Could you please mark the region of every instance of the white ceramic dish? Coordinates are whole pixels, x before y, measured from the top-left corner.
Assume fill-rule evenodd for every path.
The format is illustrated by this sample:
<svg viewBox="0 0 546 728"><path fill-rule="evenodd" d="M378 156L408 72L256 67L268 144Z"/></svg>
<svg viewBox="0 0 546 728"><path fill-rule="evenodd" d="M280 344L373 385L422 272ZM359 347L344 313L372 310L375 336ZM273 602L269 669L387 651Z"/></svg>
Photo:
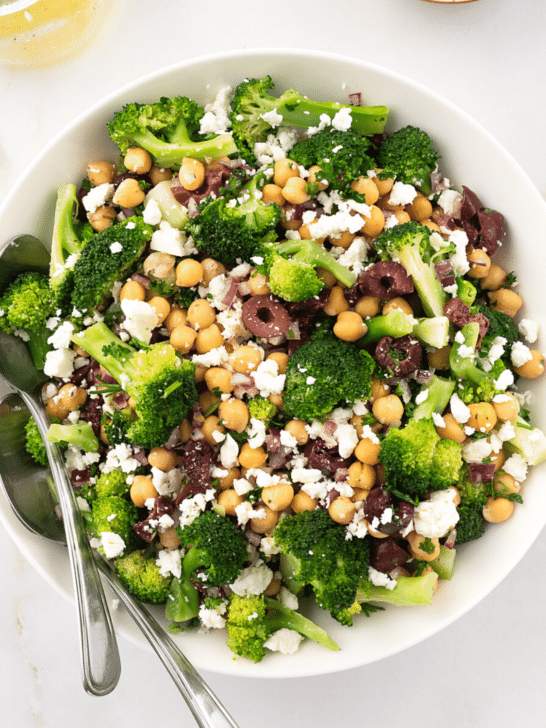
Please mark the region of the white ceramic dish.
<svg viewBox="0 0 546 728"><path fill-rule="evenodd" d="M537 231L546 228L546 204L519 166L486 131L445 99L394 73L363 62L311 51L265 50L222 54L185 62L152 74L112 95L81 116L55 138L20 179L0 210L1 242L21 232L31 232L46 241L50 235L56 187L64 182L81 180L87 161L105 156L116 159L116 149L109 140L105 126L115 110L132 101L153 100L162 95L186 94L203 103L213 98L219 87L236 84L245 77L271 74L280 92L291 86L315 99L347 101L349 93L362 92L363 104L385 104L391 108L388 129L411 123L429 131L442 155L441 168L450 179L475 191L485 204L505 213L510 233L499 255L509 270L516 270L525 302L524 315L546 325L546 314L543 304L543 271L536 258ZM358 620L353 628L344 628L312 607L310 614L326 628L343 649L335 653L306 642L295 656L270 654L257 666L245 659L234 660L222 633L182 633L174 637L197 668L225 674L260 677L294 677L328 673L372 663L416 644L450 624L486 596L514 567L534 541L546 521L545 468L534 471L522 489L525 502L506 523L490 527L483 539L461 548L453 581L442 583L431 607L395 608ZM62 548L31 536L17 523L4 499L0 497L0 519L20 549L46 580L68 599L72 599L68 561ZM147 649L147 643L122 610L113 613L118 632ZM524 386L535 393L534 424L546 428L546 409L536 405L546 397L544 380Z"/></svg>

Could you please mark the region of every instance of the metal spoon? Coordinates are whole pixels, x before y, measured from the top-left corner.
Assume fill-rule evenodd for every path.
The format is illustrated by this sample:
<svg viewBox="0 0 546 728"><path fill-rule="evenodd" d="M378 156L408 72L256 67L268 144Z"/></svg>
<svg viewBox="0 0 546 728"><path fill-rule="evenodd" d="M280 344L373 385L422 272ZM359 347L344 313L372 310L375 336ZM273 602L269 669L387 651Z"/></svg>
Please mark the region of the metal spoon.
<svg viewBox="0 0 546 728"><path fill-rule="evenodd" d="M46 472L29 463L29 457L25 457L23 428L29 415L25 409L14 409L20 401L14 394L0 400L0 408L3 403L11 405L10 410L0 419L0 488L4 493L14 513L21 523L33 533L66 545L64 530L54 514L55 503L47 483ZM123 603L168 671L195 718L200 728L237 728L236 724L191 664L145 607L126 592L115 573L99 555L95 554L97 565L113 590Z"/></svg>
<svg viewBox="0 0 546 728"><path fill-rule="evenodd" d="M118 683L121 667L116 638L101 582L75 495L58 446L44 440L49 424L40 395L41 388L46 380L45 376L35 368L27 347L20 338L0 332L0 382L18 392L34 418L44 441L53 479L56 487L62 511L79 619L82 661L83 685L88 693L99 696L109 694ZM28 270L47 272L49 268L49 253L39 240L29 235L21 235L12 239L0 251L0 291L4 289L19 273Z"/></svg>

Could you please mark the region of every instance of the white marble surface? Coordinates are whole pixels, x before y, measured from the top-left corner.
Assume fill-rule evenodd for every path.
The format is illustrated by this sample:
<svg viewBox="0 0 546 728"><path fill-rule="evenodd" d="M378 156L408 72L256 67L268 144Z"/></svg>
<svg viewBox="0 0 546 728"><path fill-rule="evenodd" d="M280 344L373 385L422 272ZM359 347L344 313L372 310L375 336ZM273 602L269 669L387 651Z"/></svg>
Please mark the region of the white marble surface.
<svg viewBox="0 0 546 728"><path fill-rule="evenodd" d="M117 21L83 54L62 65L23 71L0 70L0 200L42 147L65 125L106 93L162 66L213 51L276 47L322 49L375 62L409 76L440 93L471 114L511 152L542 193L546 195L546 168L544 156L546 6L536 0L487 0L452 6L409 0L344 0L338 3L315 0L265 2L254 0L196 3L183 0L126 0ZM514 571L488 598L442 633L405 652L370 666L330 676L293 680L265 681L206 675L212 687L243 728L254 726L297 728L316 726L404 725L411 728L478 726L482 728L544 725L546 704L544 685L546 634L543 623L546 583L543 578L546 538L544 532ZM114 728L153 723L192 726L194 720L155 656L121 639L123 673L116 692L104 698L91 698L81 688L74 608L48 586L19 553L5 532L0 528L2 587L0 591L0 724L20 728L50 728L77 724L81 728Z"/></svg>

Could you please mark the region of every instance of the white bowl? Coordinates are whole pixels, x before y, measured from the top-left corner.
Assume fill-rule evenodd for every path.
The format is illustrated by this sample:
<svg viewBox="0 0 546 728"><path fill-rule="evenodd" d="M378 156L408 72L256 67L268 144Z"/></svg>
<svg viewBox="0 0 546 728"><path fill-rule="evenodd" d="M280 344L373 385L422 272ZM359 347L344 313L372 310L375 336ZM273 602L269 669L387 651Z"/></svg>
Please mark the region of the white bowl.
<svg viewBox="0 0 546 728"><path fill-rule="evenodd" d="M103 157L116 159L116 148L109 140L105 124L116 110L127 102L153 100L162 95L188 95L203 103L213 98L217 90L227 85L234 86L244 78L271 75L279 92L291 87L313 98L348 102L349 93L362 92L362 104L390 106L388 128L393 129L411 123L429 131L442 155L440 168L457 185L464 184L476 192L484 204L505 214L510 232L498 257L509 270L516 270L525 302L522 315L546 325L543 301L544 274L536 256L537 232L546 227L546 204L520 167L483 128L446 100L401 76L368 63L323 53L285 50L265 50L226 53L193 60L156 72L110 96L78 118L49 144L11 191L0 211L1 242L21 232L33 233L46 242L51 233L56 187L63 182L80 182L88 161ZM235 660L225 644L225 633L184 633L173 636L197 668L225 674L260 677L299 677L338 671L371 663L415 645L451 623L485 597L515 566L533 542L546 522L546 490L539 482L545 477L538 467L523 486L524 505L516 507L515 515L504 524L491 526L480 540L460 548L453 581L442 583L431 607L391 608L357 621L352 628L343 627L312 606L309 615L323 625L342 648L336 653L306 642L293 657L270 653L258 666L243 658ZM33 537L17 523L4 499L0 497L0 518L20 549L39 572L65 597L73 599L67 556L62 548ZM112 613L118 632L142 646L149 646L122 609ZM535 404L544 400L545 381L524 384L535 393L534 424L546 428L546 407L541 410Z"/></svg>

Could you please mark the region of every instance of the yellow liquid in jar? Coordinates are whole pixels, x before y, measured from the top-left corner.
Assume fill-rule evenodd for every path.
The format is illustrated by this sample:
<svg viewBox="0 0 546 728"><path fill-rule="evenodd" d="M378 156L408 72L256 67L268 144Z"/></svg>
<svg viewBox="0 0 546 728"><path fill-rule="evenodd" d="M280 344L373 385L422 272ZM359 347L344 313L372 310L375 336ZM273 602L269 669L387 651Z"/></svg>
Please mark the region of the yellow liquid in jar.
<svg viewBox="0 0 546 728"><path fill-rule="evenodd" d="M0 12L8 9L10 4L14 5L13 12L6 15L0 14L0 63L13 66L44 65L64 60L85 47L92 41L105 20L108 4L107 0L39 0L33 3L0 0Z"/></svg>

